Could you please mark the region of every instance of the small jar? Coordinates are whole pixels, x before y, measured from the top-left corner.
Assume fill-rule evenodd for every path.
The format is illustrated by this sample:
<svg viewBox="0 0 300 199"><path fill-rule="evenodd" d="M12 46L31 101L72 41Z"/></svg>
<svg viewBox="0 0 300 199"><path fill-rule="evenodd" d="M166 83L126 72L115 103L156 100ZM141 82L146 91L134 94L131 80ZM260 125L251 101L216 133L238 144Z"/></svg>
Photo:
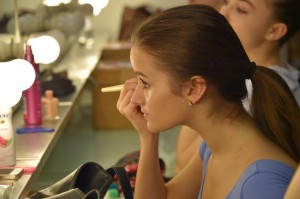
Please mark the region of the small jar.
<svg viewBox="0 0 300 199"><path fill-rule="evenodd" d="M42 114L44 119L48 119L52 120L60 118L59 117L59 102L58 98L54 97L53 92L52 90L47 90L45 91L45 95L42 99Z"/></svg>

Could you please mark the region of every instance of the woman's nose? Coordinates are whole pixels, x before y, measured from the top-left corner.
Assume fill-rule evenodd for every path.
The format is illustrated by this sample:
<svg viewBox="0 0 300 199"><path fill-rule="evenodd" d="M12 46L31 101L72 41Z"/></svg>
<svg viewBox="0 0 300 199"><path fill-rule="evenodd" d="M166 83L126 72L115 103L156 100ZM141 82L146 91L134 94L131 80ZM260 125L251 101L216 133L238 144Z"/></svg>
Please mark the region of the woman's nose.
<svg viewBox="0 0 300 199"><path fill-rule="evenodd" d="M221 6L221 7L219 11L221 15L222 14L228 21L229 17L229 13L230 9L231 9L229 5L225 5Z"/></svg>

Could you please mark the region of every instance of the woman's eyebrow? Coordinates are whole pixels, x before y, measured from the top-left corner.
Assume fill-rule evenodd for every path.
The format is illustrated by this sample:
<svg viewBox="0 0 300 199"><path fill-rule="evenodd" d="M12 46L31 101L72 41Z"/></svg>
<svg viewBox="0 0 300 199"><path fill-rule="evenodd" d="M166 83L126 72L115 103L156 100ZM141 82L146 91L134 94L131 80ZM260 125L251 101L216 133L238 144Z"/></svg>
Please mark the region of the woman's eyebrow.
<svg viewBox="0 0 300 199"><path fill-rule="evenodd" d="M248 4L252 7L254 7L253 3L248 0L241 0L239 1L244 2Z"/></svg>
<svg viewBox="0 0 300 199"><path fill-rule="evenodd" d="M139 76L147 77L149 77L144 74L144 73L137 71L134 72L134 73Z"/></svg>

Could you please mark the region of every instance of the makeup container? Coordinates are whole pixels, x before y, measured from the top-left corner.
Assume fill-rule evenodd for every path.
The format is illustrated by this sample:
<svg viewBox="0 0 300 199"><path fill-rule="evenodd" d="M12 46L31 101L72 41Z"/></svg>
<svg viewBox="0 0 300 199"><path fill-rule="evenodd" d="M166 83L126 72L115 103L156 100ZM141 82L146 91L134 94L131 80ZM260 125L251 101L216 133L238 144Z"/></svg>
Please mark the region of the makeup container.
<svg viewBox="0 0 300 199"><path fill-rule="evenodd" d="M53 92L52 90L47 90L45 91L45 95L46 96L42 97L42 114L44 119L50 119L48 120L58 119L59 117L59 102L58 98L54 97Z"/></svg>

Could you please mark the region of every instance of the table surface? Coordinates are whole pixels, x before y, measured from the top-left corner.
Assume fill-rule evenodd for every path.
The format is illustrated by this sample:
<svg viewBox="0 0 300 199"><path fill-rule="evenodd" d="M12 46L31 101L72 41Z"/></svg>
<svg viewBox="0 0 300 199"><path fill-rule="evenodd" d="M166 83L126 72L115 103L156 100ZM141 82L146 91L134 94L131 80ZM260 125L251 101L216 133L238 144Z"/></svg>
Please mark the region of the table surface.
<svg viewBox="0 0 300 199"><path fill-rule="evenodd" d="M45 127L54 128L54 132L48 133L39 133L15 134L16 158L16 163L15 167L32 168L36 170L31 174L24 173L20 179L14 183L13 199L19 199L26 198L31 189L31 184L36 180L54 147L69 119L73 111L74 106L78 100L85 85L91 73L95 67L101 55L101 50L109 38L109 35L105 33L97 33L94 38L94 42L89 46L85 46L78 43L74 44L59 63L53 68L54 72L59 71L66 70L68 74L68 78L72 81L76 88L75 92L65 97L58 99L60 100L59 107L59 119L55 120L44 120L41 126ZM24 126L23 115L24 111L24 107L21 105L19 109L13 114L13 122L14 128L19 128Z"/></svg>

